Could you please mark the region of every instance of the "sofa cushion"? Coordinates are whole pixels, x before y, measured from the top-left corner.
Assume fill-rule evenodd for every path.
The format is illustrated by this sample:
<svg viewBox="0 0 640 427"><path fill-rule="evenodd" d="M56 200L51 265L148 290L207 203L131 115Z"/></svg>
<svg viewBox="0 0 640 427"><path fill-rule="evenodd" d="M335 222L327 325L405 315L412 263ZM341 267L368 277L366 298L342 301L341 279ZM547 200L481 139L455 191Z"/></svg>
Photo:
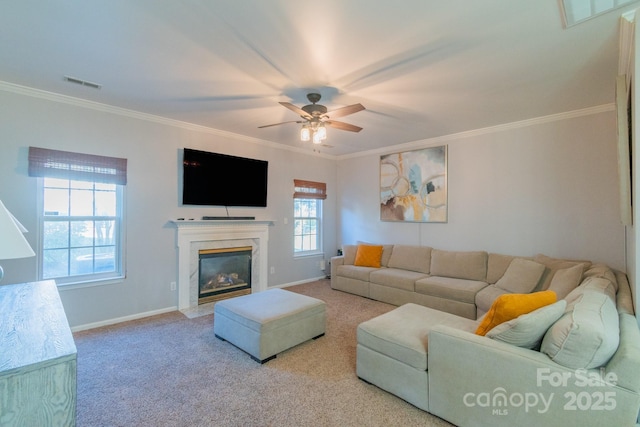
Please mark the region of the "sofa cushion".
<svg viewBox="0 0 640 427"><path fill-rule="evenodd" d="M448 251L432 249L431 254L431 259L430 274L434 276L452 277L456 278L482 281L486 281L487 263L487 253L483 251L470 251L466 252L460 251Z"/></svg>
<svg viewBox="0 0 640 427"><path fill-rule="evenodd" d="M394 245L388 264L388 267L413 271L422 273L429 274L430 270L431 256L431 248L429 247L401 245Z"/></svg>
<svg viewBox="0 0 640 427"><path fill-rule="evenodd" d="M615 303L616 299L616 291L614 286L608 279L601 277L586 277L580 285L568 294L565 298L568 304L568 309L572 308L580 295L581 295L585 292L590 290L602 293L606 295Z"/></svg>
<svg viewBox="0 0 640 427"><path fill-rule="evenodd" d="M579 295L572 309L568 308L561 318L550 327L543 339L540 351L548 355L554 362L572 369L588 369L600 367L607 363L616 351L618 347L620 338L618 313L614 303L609 296L604 293L592 289L588 289Z"/></svg>
<svg viewBox="0 0 640 427"><path fill-rule="evenodd" d="M416 281L414 290L418 293L442 298L446 299L475 304L476 294L482 289L487 286L487 282L436 276L430 276Z"/></svg>
<svg viewBox="0 0 640 427"><path fill-rule="evenodd" d="M344 265L354 265L357 249L357 245L343 245L342 249L343 251L344 261Z"/></svg>
<svg viewBox="0 0 640 427"><path fill-rule="evenodd" d="M545 334L551 325L552 325L563 315L567 304L565 300L560 300L555 303L540 308L526 314L521 315L516 318L500 324L487 332L486 337L520 347L532 349L538 349Z"/></svg>
<svg viewBox="0 0 640 427"><path fill-rule="evenodd" d="M389 357L421 371L426 371L428 364L427 356L429 331L436 325L443 324L463 330L471 332L476 328L477 322L469 319L412 303L407 303L395 309L360 324L357 328L357 339L358 343Z"/></svg>
<svg viewBox="0 0 640 427"><path fill-rule="evenodd" d="M569 293L580 285L584 271L585 265L583 264L577 264L571 267L557 270L551 280L548 290L553 290L556 294L558 299L564 299Z"/></svg>
<svg viewBox="0 0 640 427"><path fill-rule="evenodd" d="M427 276L426 274L407 270L403 270L392 268L385 268L371 272L369 278L370 282L389 287L401 289L413 292L415 289L415 281Z"/></svg>
<svg viewBox="0 0 640 427"><path fill-rule="evenodd" d="M355 279L368 282L371 272L379 270L379 269L371 267L365 267L350 265L342 265L337 267L337 275L343 277L348 278Z"/></svg>
<svg viewBox="0 0 640 427"><path fill-rule="evenodd" d="M367 245L361 244L357 246L356 255L354 262L355 266L370 267L381 268L381 260L383 249L382 245Z"/></svg>
<svg viewBox="0 0 640 427"><path fill-rule="evenodd" d="M496 286L507 291L514 293L528 293L534 290L538 284L545 270L545 266L533 261L520 258L514 258L502 277L496 282Z"/></svg>
<svg viewBox="0 0 640 427"><path fill-rule="evenodd" d="M494 285L488 285L476 294L475 303L478 309L485 313L488 312L495 300L501 295L507 294L509 292Z"/></svg>
<svg viewBox="0 0 640 427"><path fill-rule="evenodd" d="M495 300L490 309L482 319L476 331L477 335L484 335L493 328L502 323L518 317L518 316L529 313L539 308L556 302L556 296L554 292L550 291L542 291L529 294L514 294L510 293L501 295Z"/></svg>
<svg viewBox="0 0 640 427"><path fill-rule="evenodd" d="M597 278L603 278L611 282L616 293L618 289L618 285L615 273L608 266L604 264L598 263L599 264L594 264L584 272L584 278L596 277Z"/></svg>

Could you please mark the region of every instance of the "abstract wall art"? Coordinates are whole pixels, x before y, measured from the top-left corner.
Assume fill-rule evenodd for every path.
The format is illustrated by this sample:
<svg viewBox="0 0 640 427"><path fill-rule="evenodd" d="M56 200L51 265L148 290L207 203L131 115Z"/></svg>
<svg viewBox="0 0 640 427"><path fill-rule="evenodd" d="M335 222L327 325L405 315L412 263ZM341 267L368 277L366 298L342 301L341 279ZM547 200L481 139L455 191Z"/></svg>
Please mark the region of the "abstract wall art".
<svg viewBox="0 0 640 427"><path fill-rule="evenodd" d="M447 222L448 208L447 167L447 145L380 156L380 220L385 221L416 222L433 222L440 223Z"/></svg>

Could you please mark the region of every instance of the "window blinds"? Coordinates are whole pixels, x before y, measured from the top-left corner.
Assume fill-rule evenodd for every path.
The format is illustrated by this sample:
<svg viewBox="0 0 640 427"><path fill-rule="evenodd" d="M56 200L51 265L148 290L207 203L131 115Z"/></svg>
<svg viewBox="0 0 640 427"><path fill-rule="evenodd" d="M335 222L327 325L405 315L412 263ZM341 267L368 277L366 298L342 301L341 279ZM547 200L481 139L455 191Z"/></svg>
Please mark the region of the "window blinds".
<svg viewBox="0 0 640 427"><path fill-rule="evenodd" d="M314 199L326 199L326 185L325 183L309 181L294 179L294 191L293 198Z"/></svg>
<svg viewBox="0 0 640 427"><path fill-rule="evenodd" d="M29 161L28 170L29 176L56 178L123 185L127 184L127 159L78 153L70 152L34 147L29 147Z"/></svg>

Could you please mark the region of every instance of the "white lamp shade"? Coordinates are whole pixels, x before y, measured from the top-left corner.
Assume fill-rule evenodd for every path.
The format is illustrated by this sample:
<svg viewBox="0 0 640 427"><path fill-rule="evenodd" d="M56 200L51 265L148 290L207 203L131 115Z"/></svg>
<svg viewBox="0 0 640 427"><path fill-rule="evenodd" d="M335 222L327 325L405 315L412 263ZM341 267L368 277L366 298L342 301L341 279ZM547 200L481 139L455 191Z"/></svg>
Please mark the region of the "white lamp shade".
<svg viewBox="0 0 640 427"><path fill-rule="evenodd" d="M0 260L31 257L36 255L23 235L23 230L27 231L13 216L6 208L0 200Z"/></svg>

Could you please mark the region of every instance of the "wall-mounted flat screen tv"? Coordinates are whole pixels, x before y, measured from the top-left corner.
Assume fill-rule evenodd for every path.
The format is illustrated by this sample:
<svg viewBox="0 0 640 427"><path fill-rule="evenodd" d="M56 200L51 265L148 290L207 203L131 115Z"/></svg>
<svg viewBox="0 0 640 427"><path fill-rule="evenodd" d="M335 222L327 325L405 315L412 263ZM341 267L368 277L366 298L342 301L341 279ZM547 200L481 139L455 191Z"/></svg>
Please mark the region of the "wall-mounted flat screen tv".
<svg viewBox="0 0 640 427"><path fill-rule="evenodd" d="M201 205L247 207L267 207L267 193L268 161L259 160L185 148L183 159L183 205Z"/></svg>

